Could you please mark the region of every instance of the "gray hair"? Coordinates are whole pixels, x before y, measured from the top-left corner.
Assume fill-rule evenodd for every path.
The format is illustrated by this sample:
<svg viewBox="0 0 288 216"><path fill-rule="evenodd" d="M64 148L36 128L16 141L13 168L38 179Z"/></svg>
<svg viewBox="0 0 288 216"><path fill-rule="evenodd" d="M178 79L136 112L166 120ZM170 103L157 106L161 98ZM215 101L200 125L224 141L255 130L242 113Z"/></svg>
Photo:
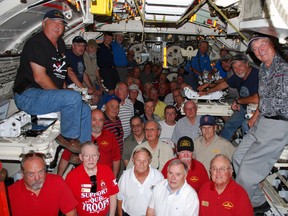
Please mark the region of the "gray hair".
<svg viewBox="0 0 288 216"><path fill-rule="evenodd" d="M156 123L157 127L157 129L161 132L162 131L162 127L157 120L153 119L149 120L145 123L145 129L147 124L148 123L152 122Z"/></svg>
<svg viewBox="0 0 288 216"><path fill-rule="evenodd" d="M171 161L168 166L168 171L170 167L173 166L179 165L183 165L185 172L186 174L188 171L188 166L183 162L179 159L175 159Z"/></svg>
<svg viewBox="0 0 288 216"><path fill-rule="evenodd" d="M210 163L210 167L211 169L212 163L213 163L215 159L220 158L218 157L225 159L228 163L229 161L229 166L233 171L233 169L230 158L226 155L224 154L218 154L214 156Z"/></svg>

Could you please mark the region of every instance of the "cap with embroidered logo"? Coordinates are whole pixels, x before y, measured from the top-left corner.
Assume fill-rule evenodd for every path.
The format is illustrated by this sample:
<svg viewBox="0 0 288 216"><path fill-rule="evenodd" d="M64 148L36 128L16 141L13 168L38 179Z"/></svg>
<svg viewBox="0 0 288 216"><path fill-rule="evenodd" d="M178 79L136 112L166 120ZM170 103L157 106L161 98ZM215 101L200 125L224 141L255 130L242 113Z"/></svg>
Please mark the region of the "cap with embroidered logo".
<svg viewBox="0 0 288 216"><path fill-rule="evenodd" d="M63 13L58 10L51 10L49 11L44 15L43 20L47 18L55 20L59 19L57 20L61 20L66 24L68 23L65 21L65 17L64 17Z"/></svg>
<svg viewBox="0 0 288 216"><path fill-rule="evenodd" d="M203 126L207 126L205 125L211 126L216 125L216 121L214 117L210 115L203 115L200 119L200 127Z"/></svg>
<svg viewBox="0 0 288 216"><path fill-rule="evenodd" d="M179 139L177 143L177 152L180 152L185 150L188 151L193 152L194 150L194 145L193 141L190 137L184 136L180 138Z"/></svg>

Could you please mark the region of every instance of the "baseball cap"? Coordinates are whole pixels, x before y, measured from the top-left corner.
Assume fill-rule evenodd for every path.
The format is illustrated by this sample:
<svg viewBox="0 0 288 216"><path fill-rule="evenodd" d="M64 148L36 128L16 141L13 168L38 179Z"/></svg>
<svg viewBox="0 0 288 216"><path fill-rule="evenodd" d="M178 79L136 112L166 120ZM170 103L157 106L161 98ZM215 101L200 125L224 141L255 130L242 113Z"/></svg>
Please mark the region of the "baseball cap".
<svg viewBox="0 0 288 216"><path fill-rule="evenodd" d="M251 50L251 46L253 41L259 39L264 38L268 38L269 36L263 34L257 33L253 35L253 36L248 43L247 50L247 51Z"/></svg>
<svg viewBox="0 0 288 216"><path fill-rule="evenodd" d="M98 48L97 41L96 43L95 39L89 39L87 43L87 46L95 47Z"/></svg>
<svg viewBox="0 0 288 216"><path fill-rule="evenodd" d="M201 117L200 120L200 127L203 126L210 125L208 126L216 125L216 122L214 117L210 115L205 115Z"/></svg>
<svg viewBox="0 0 288 216"><path fill-rule="evenodd" d="M109 96L105 97L104 102L106 105L110 100L114 100L113 99L118 101L120 104L121 100L121 99L114 94L110 94L112 95L107 95Z"/></svg>
<svg viewBox="0 0 288 216"><path fill-rule="evenodd" d="M131 90L135 90L139 91L139 89L137 85L135 84L133 84L129 86L128 89Z"/></svg>
<svg viewBox="0 0 288 216"><path fill-rule="evenodd" d="M85 39L81 36L77 36L73 38L72 43L85 43L86 44L87 43Z"/></svg>
<svg viewBox="0 0 288 216"><path fill-rule="evenodd" d="M193 141L190 137L184 136L180 138L179 139L177 143L177 152L180 152L186 150L192 152L194 151L194 145Z"/></svg>
<svg viewBox="0 0 288 216"><path fill-rule="evenodd" d="M236 61L243 61L247 62L248 60L247 56L243 54L238 54L234 56L233 56L230 64L231 66L233 62Z"/></svg>
<svg viewBox="0 0 288 216"><path fill-rule="evenodd" d="M229 54L224 55L221 59L220 57L220 61L227 61L232 59L232 55L228 53Z"/></svg>
<svg viewBox="0 0 288 216"><path fill-rule="evenodd" d="M55 20L60 19L58 20L62 20L66 25L68 23L65 21L65 17L64 17L63 13L58 10L51 10L47 12L46 12L45 16L44 14L43 20L47 18Z"/></svg>

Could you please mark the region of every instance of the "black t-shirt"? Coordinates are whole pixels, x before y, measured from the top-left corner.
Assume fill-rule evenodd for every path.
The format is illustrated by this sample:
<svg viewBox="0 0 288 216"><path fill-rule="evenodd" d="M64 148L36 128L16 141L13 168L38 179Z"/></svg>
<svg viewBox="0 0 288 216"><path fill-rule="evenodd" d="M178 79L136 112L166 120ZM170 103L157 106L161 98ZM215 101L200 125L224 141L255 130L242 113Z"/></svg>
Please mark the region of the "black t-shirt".
<svg viewBox="0 0 288 216"><path fill-rule="evenodd" d="M57 43L58 47L58 51L44 34L42 31L27 40L25 44L21 55L20 64L16 77L14 87L15 92L20 92L15 89L19 89L23 90L29 88L42 88L35 82L32 70L29 62L33 62L37 64L46 68L46 73L58 88L62 90L67 73L67 64L65 60L65 44L62 38L59 38Z"/></svg>
<svg viewBox="0 0 288 216"><path fill-rule="evenodd" d="M110 45L109 48L103 43L102 43L98 45L100 46L99 47L97 51L97 63L100 69L103 68L111 68L115 66L114 61L114 56L112 51L112 47Z"/></svg>

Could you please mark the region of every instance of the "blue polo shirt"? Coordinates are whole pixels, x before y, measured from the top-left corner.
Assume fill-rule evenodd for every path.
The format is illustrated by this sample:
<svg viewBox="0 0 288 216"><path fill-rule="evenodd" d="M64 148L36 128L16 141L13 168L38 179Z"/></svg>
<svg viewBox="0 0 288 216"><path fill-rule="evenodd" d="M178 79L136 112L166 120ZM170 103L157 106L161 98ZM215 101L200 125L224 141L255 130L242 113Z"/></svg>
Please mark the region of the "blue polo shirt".
<svg viewBox="0 0 288 216"><path fill-rule="evenodd" d="M188 72L193 74L198 77L198 75L193 73L194 72L189 69L191 67L197 70L201 73L203 73L204 70L210 71L212 70L211 63L209 56L207 54L203 55L202 56L199 50L197 54L195 57L193 57L191 61L187 62L187 63L184 69Z"/></svg>
<svg viewBox="0 0 288 216"><path fill-rule="evenodd" d="M222 65L221 67L221 62L222 61L218 60L215 66L215 67L217 70L218 72L219 70L219 75L223 78L227 78L227 72L223 70Z"/></svg>
<svg viewBox="0 0 288 216"><path fill-rule="evenodd" d="M128 62L127 59L125 50L123 46L123 45L120 44L115 41L113 41L111 45L112 46L112 50L114 54L114 62L116 67L127 67Z"/></svg>

